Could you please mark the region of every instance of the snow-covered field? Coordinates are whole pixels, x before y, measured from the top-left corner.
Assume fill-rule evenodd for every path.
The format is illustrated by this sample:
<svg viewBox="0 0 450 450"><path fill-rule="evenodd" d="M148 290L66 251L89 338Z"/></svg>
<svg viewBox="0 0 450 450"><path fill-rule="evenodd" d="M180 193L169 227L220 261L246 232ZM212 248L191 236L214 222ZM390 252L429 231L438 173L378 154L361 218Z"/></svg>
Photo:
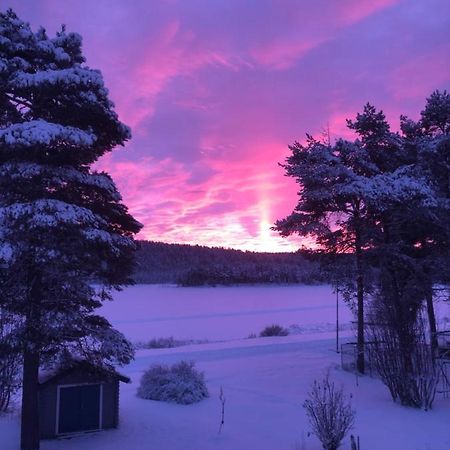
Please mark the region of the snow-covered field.
<svg viewBox="0 0 450 450"><path fill-rule="evenodd" d="M321 377L329 369L332 378L345 386L346 391L353 394L353 404L357 412L354 434L360 436L361 450L442 450L450 448L450 400L438 396L433 410L427 412L404 408L393 403L386 388L378 380L367 377L357 379L339 368L339 356L333 351L335 344L332 326L335 316L335 296L328 287L282 287L186 288L147 286L136 286L117 295L118 301L105 306L104 312L113 323L133 341L169 336L179 339L209 339L210 343L155 350L140 350L135 361L122 371L133 379L131 385L122 385L120 429L88 434L70 439L42 442L42 450L136 450L141 449L174 450L318 450L322 447L315 437L308 435L309 427L302 405L313 380ZM137 398L135 394L142 372L153 362L171 363L183 359L194 360L204 372L211 397L197 404L188 406L161 403ZM17 412L0 418L0 450L17 450L19 441L19 421ZM297 333L284 337L246 339L249 333L258 332L266 325L274 322L286 326L297 324ZM221 386L226 397L225 425L219 436L220 410L219 391ZM342 304L341 320L348 323L351 316ZM347 439L342 448L351 449Z"/></svg>
<svg viewBox="0 0 450 450"><path fill-rule="evenodd" d="M105 305L102 312L110 321L132 341L143 341L155 338L172 336L181 340L205 340L214 341L246 338L251 333L258 334L267 325L274 323L287 327L299 324L302 332L313 331L335 330L336 312L336 296L329 286L261 286L184 288L174 286L136 285L116 294L115 301ZM348 324L353 319L349 310L341 301L339 318L343 325Z"/></svg>

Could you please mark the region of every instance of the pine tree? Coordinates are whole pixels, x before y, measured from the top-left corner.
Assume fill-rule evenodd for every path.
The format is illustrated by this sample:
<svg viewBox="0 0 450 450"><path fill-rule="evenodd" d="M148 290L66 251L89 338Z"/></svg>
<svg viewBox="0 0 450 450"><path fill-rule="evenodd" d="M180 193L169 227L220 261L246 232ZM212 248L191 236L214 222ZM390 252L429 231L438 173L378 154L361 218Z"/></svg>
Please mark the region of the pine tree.
<svg viewBox="0 0 450 450"><path fill-rule="evenodd" d="M0 141L0 255L8 266L0 300L0 307L16 318L14 344L23 356L23 388L21 449L27 450L39 449L38 399L37 395L38 371L41 364L70 353L103 364L127 363L132 357L132 348L123 336L112 328L108 321L94 312L104 301L111 298L110 290L128 283L135 247L133 236L142 227L128 212L110 176L92 169L92 164L103 155L130 138L130 130L119 121L104 85L101 73L88 67L82 54L81 38L78 34L66 32L64 25L54 38L49 38L42 27L35 33L11 9L0 15Z"/></svg>
<svg viewBox="0 0 450 450"><path fill-rule="evenodd" d="M450 94L445 90L442 92L438 90L433 92L428 99L425 107L421 114L420 124L423 129L425 134L430 135L446 135L450 134Z"/></svg>
<svg viewBox="0 0 450 450"><path fill-rule="evenodd" d="M433 283L437 281L444 282L449 279L450 219L450 95L445 91L434 91L427 100L425 107L418 122L414 122L405 116L401 116L401 127L407 149L414 159L413 170L417 177L423 179L428 186L433 190L435 201L424 205L414 205L408 217L404 222L404 234L408 233L408 244L415 259L420 266L423 276L427 281L426 298L427 311L432 345L437 349L436 326L433 301ZM440 273L440 279L436 280L436 273Z"/></svg>
<svg viewBox="0 0 450 450"><path fill-rule="evenodd" d="M299 201L293 213L284 219L277 221L274 228L284 237L296 233L302 236L309 236L315 238L320 247L328 253L342 253L351 252L355 254L356 268L358 335L358 353L357 364L359 372L364 373L364 272L363 251L368 239L366 215L366 207L355 183L359 176L352 162L363 163L366 159L363 154L364 150L359 144L340 141L334 146L309 137L305 146L297 143L290 147L292 154L283 166L287 175L295 178L299 186Z"/></svg>
<svg viewBox="0 0 450 450"><path fill-rule="evenodd" d="M400 205L415 202L420 205L433 197L433 193L415 173L406 169L413 159L405 149L401 136L392 132L382 111L378 111L368 103L362 113L358 114L355 121L348 120L348 126L356 132L359 138L352 142L340 139L335 144L319 141L308 135L306 145L296 143L290 147L292 155L287 158L285 166L286 175L294 178L299 186L299 199L295 210L287 218L277 221L274 228L283 236L294 234L313 237L322 250L328 253L350 253L354 254L357 308L357 367L359 372L364 373L364 319L366 255L379 248L386 236L387 225L391 220L392 214Z"/></svg>

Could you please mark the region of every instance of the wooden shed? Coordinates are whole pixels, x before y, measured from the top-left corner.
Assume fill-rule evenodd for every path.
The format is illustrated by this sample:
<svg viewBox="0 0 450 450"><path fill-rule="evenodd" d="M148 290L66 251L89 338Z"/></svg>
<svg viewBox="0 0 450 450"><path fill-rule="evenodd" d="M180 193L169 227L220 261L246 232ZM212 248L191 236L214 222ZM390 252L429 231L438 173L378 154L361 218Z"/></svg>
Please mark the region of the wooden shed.
<svg viewBox="0 0 450 450"><path fill-rule="evenodd" d="M69 365L56 371L41 374L39 382L39 414L41 438L47 439L75 433L113 428L118 427L119 411L119 386L120 382L130 383L130 379L111 369L97 366L87 361L75 361Z"/></svg>

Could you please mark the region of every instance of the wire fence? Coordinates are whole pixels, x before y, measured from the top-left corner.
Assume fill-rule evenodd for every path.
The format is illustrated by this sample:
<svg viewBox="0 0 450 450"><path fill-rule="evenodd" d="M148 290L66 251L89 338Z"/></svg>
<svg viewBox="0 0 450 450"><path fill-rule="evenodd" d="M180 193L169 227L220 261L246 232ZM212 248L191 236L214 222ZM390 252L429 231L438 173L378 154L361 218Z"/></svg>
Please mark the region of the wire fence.
<svg viewBox="0 0 450 450"><path fill-rule="evenodd" d="M435 360L436 367L439 375L439 379L436 392L443 395L444 398L450 398L450 331L446 331L437 333L438 351ZM352 373L357 373L357 360L358 350L356 342L341 343L341 365L342 369ZM365 374L374 377L378 377L374 362L375 360L373 353L376 349L374 342L366 342L364 348L365 358Z"/></svg>
<svg viewBox="0 0 450 450"><path fill-rule="evenodd" d="M352 373L357 373L357 362L358 350L356 341L347 343L341 344L341 367L345 370ZM375 342L365 342L364 349L365 373L372 377L377 377L377 373L374 362L373 353L375 350Z"/></svg>
<svg viewBox="0 0 450 450"><path fill-rule="evenodd" d="M440 358L437 361L439 369L439 381L436 392L443 395L444 398L450 398L450 359Z"/></svg>

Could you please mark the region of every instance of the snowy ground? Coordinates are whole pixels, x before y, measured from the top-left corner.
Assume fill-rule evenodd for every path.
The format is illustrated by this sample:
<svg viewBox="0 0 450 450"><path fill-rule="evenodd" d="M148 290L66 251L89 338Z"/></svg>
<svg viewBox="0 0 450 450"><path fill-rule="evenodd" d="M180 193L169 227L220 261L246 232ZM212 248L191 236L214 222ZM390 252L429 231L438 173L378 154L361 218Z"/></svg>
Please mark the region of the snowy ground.
<svg viewBox="0 0 450 450"><path fill-rule="evenodd" d="M172 336L181 340L205 340L214 341L246 338L252 333L258 334L265 326L276 323L286 327L293 325L301 328L298 332L334 330L336 317L336 296L329 286L256 286L200 288L184 288L173 286L138 285L127 289L115 295L116 300L105 305L102 312L110 321L132 341L143 341L155 338ZM340 301L340 321L347 326L352 319L350 310Z"/></svg>
<svg viewBox="0 0 450 450"><path fill-rule="evenodd" d="M360 436L362 450L442 450L450 448L450 401L437 396L433 411L426 412L404 408L392 402L386 388L377 380L366 377L357 379L352 375L339 369L339 357L334 351L334 334L325 323L333 323L335 297L327 287L309 288L222 288L190 289L138 286L119 295L128 299L128 307L121 309L117 303L106 306L105 312L114 323L134 340L173 335L176 339L193 339L206 338L223 341L177 348L139 351L136 360L122 371L132 378L132 385L122 385L121 400L121 421L119 430L88 434L71 439L42 442L41 450L132 450L137 449L178 450L320 450L322 445L312 436L308 436L309 428L302 405L313 380L329 369L333 379L344 385L347 392L352 393L357 416L353 433ZM174 362L183 359L195 360L205 374L211 397L195 405L183 406L138 399L135 394L142 372L153 362ZM18 413L0 418L0 450L14 450L18 449L19 431ZM305 332L285 337L240 339L272 322L288 326L297 322ZM225 426L219 436L220 411L219 390L222 385L226 397ZM342 449L351 448L347 440Z"/></svg>

